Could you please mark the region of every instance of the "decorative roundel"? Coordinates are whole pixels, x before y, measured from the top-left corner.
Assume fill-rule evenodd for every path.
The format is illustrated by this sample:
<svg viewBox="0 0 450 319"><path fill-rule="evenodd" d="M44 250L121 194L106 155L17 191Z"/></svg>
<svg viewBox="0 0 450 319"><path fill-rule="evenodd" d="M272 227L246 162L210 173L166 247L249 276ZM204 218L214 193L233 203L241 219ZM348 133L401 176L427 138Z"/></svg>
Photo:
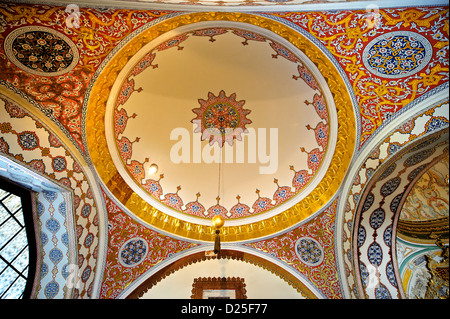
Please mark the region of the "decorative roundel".
<svg viewBox="0 0 450 319"><path fill-rule="evenodd" d="M406 77L418 72L426 66L431 59L433 51L430 43L426 38L416 33L404 31L398 31L384 34L374 39L368 44L363 53L363 63L372 73L378 76L388 78L397 78Z"/></svg>
<svg viewBox="0 0 450 319"><path fill-rule="evenodd" d="M245 132L245 125L253 122L245 117L252 111L242 108L246 101L236 101L236 94L232 94L228 97L222 89L217 97L209 91L208 100L199 99L200 107L192 110L198 116L190 122L195 123L196 121L198 126L195 132L202 132L202 140L208 140L211 144L217 141L218 145L222 147L226 141L231 147L233 144L234 139L242 140L240 133Z"/></svg>
<svg viewBox="0 0 450 319"><path fill-rule="evenodd" d="M299 259L304 263L309 266L317 266L321 264L323 260L324 256L323 249L319 242L312 238L308 237L302 237L296 241L295 247L295 251Z"/></svg>
<svg viewBox="0 0 450 319"><path fill-rule="evenodd" d="M148 245L146 241L142 238L136 237L125 242L119 251L119 261L123 267L133 267L137 265L142 262L147 254L148 250Z"/></svg>
<svg viewBox="0 0 450 319"><path fill-rule="evenodd" d="M4 45L5 52L10 61L23 70L35 75L46 76L57 76L71 71L79 61L79 53L74 43L65 35L57 31L48 28L37 26L29 26L19 28L13 31L6 37Z"/></svg>

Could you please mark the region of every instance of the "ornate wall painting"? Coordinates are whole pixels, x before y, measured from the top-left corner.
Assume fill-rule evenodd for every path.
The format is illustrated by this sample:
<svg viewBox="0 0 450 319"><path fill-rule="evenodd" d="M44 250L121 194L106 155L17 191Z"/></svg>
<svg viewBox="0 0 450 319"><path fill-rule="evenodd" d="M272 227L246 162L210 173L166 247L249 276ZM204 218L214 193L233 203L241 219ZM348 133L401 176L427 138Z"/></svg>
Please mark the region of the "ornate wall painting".
<svg viewBox="0 0 450 319"><path fill-rule="evenodd" d="M80 276L73 293L73 298L90 298L94 284L94 274L97 266L98 226L97 206L91 186L81 165L63 144L60 139L43 124L30 115L27 111L2 95L1 101L0 140L0 150L2 154L31 170L53 180L68 190L73 190L72 196L57 191L45 190L39 193L37 200L38 213L48 218L46 221L42 220L40 227L42 229L41 242L43 249L42 253L41 276L40 286L36 289L37 297L51 299L66 296L68 286L62 285L69 275L71 269L76 267ZM70 230L64 227L66 214L74 213L74 229ZM74 232L73 236L78 240L78 246L69 252L68 231Z"/></svg>
<svg viewBox="0 0 450 319"><path fill-rule="evenodd" d="M415 177L415 182L404 202L402 208L397 225L397 231L398 237L407 241L421 244L436 245L436 238L440 238L444 240L448 239L449 227L448 205L449 191L448 176L449 168L449 157L447 156L440 160L422 174Z"/></svg>
<svg viewBox="0 0 450 319"><path fill-rule="evenodd" d="M359 292L367 298L376 299L404 298L403 292L399 285L400 280L397 267L395 243L392 236L396 233L398 218L400 214L399 210L414 181L414 176L432 164L438 159L448 154L448 129L444 130L414 143L383 166L383 171L378 173L362 196L360 202L355 220L354 239L355 250L353 259L358 260L359 273L357 273L362 283Z"/></svg>
<svg viewBox="0 0 450 319"><path fill-rule="evenodd" d="M408 196L403 206L400 221L411 222L416 222L442 219L446 217L448 218L449 204L448 200L449 196L449 188L446 174L449 170L449 158L447 157L437 163L421 176L419 180L415 184Z"/></svg>
<svg viewBox="0 0 450 319"><path fill-rule="evenodd" d="M83 129L84 123L82 117L85 100L89 95L88 89L90 81L94 79L96 70L108 54L122 39L135 30L161 15L168 14L162 12L119 10L108 9L102 10L91 8L80 8L80 28L68 27L65 22L68 15L63 6L51 6L15 4L0 7L0 19L4 22L0 28L0 64L2 71L0 78L5 84L13 86L28 97L39 103L40 110L53 121L61 123L64 133L69 137L82 153L86 152L83 140ZM45 55L38 53L52 46L52 61ZM25 51L21 54L15 51L19 47Z"/></svg>
<svg viewBox="0 0 450 319"><path fill-rule="evenodd" d="M343 270L346 276L345 280L348 286L348 292L352 298L358 298L359 294L354 277L352 246L354 226L354 218L358 203L362 195L364 189L376 172L387 159L393 156L403 148L416 139L422 137L427 134L441 130L447 127L449 121L448 116L449 108L448 101L444 99L444 101L436 102L430 106L425 107L425 110L420 112L412 118L404 121L397 129L392 132L367 156L354 176L350 187L347 199L340 205L343 207L342 224L342 242Z"/></svg>
<svg viewBox="0 0 450 319"><path fill-rule="evenodd" d="M446 16L449 12L441 7L419 7L415 8L380 10L382 17L373 28L363 22L359 28L349 24L351 20L365 21L369 12L356 10L351 12L336 11L327 15L314 12L275 14L303 28L318 38L336 57L347 73L362 108L361 116L362 124L362 144L386 117L391 115L415 98L448 80L446 73L448 69L444 62L448 59L448 25ZM12 5L2 9L3 19L8 22L7 27L2 30L2 34L8 34L13 29L38 20L45 27L51 27L70 39L78 48L81 55L78 67L71 72L71 76L63 81L73 91L79 92L76 97L72 94L65 94L63 100L54 100L55 94L45 96L24 85L28 82L38 85L54 83L54 79L48 78L44 81L38 78L29 78L26 83L20 78L27 73L21 72L5 59L2 66L6 72L4 80L13 84L39 100L43 106L50 110L68 130L82 148L80 114L86 85L101 62L116 44L131 32L167 12L159 12L109 9L102 11L90 8L80 8L81 15L90 19L82 19L80 28L64 28L64 22L67 15L63 7L44 8L36 6L31 9L21 5ZM413 75L412 80L408 78L392 81L379 77L372 78L363 61L362 53L369 42L387 32L412 32L427 38L433 50L433 55L427 68ZM399 88L408 88L402 96L394 97ZM377 101L370 92L376 90L383 99ZM382 105L382 108L371 108L374 103ZM430 48L425 44L420 44L425 48ZM415 24L419 26L418 30L414 29ZM413 18L419 22L413 23ZM372 109L377 113L371 114Z"/></svg>
<svg viewBox="0 0 450 319"><path fill-rule="evenodd" d="M361 108L360 147L367 143L373 133L409 103L424 96L448 82L448 8L436 7L413 8L381 10L383 16L377 28L369 28L364 22L368 12L361 10L329 12L325 15L317 12L271 14L287 22L291 22L311 33L328 48L342 66L351 82ZM68 29L64 27L65 14L64 7L54 7L15 5L0 8L0 20L5 21L0 28L0 66L2 70L2 84L15 88L36 100L44 114L62 126L64 132L81 151L86 150L84 113L87 105L87 97L91 92L90 81L98 78L96 72L112 50L128 35L161 16L170 15L170 12L82 8L83 21L80 29ZM54 29L66 37L78 47L80 54L78 64L70 71L58 76L44 77L24 71L7 57L4 50L4 38L12 31L32 24ZM380 160L368 159L372 165L363 166L355 179L347 204L344 220L344 266L346 275L352 274L352 257L347 244L352 240L352 216L361 190L372 175L373 171L383 163L384 159L398 151L404 145L424 133L447 126L449 122L433 113L434 109L428 114L430 121L421 126L413 119L387 138L374 152ZM400 50L406 63L414 54L416 60L399 66L386 64L385 70L375 69L380 60L373 59L369 49L380 44L373 56L383 56L383 49L394 53L396 40L405 38L411 47L415 38L411 33L418 34L418 47L425 51L425 59L431 59L426 67L417 57L417 52L408 55L406 50ZM42 165L36 157L32 164L37 170L51 167L57 177L64 166L63 154L47 165ZM22 133L21 146L28 152L38 151L32 132ZM199 197L193 196L190 207L191 211L201 211ZM348 276L351 296L358 296L352 276ZM384 77L375 72L395 73L397 69L404 77ZM133 194L126 193L114 193L121 199L135 201ZM80 242L89 244L89 236L80 228ZM93 275L95 268L83 272L89 283ZM246 211L246 207L242 205L232 212ZM379 296L388 295L380 285ZM112 184L120 186L120 179L111 180ZM53 35L56 42L65 37ZM90 221L93 215L84 210ZM125 249L133 257L133 249ZM85 298L90 290L81 292ZM372 223L376 225L379 213ZM356 25L351 21L363 21ZM419 37L425 37L429 44ZM170 192L176 195L176 188ZM204 93L197 96L206 98ZM238 99L246 99L237 94ZM433 53L429 55L430 45ZM386 39L389 47L383 43ZM372 251L378 251L374 245ZM5 150L9 145L3 144Z"/></svg>
<svg viewBox="0 0 450 319"><path fill-rule="evenodd" d="M207 261L226 259L233 260L232 267L237 266L242 262L251 264L250 269L256 266L268 271L283 281L294 289L292 297L304 299L318 299L322 293L316 288L304 277L293 274L289 266L280 264L279 261L272 258L268 258L262 254L242 245L227 244L221 251L221 255L220 259L216 256L209 253L210 245L200 246L188 251L172 256L171 260L166 260L148 272L146 277L141 279L138 284L131 285L121 294L126 296L126 299L133 299L146 298L157 295L157 291L161 291L162 287L153 291L149 291L162 280L175 273L175 272L191 265ZM259 283L259 276L254 277L246 271L242 271L238 270L239 274L235 273L235 277L252 279L252 291ZM235 295L235 292L225 291L223 295L231 297ZM223 269L218 272L210 275L222 278L221 273ZM169 282L174 282L170 279L161 285L170 288ZM190 291L186 290L179 295L187 296ZM206 292L210 296L217 296L216 292ZM206 265L193 265L198 270L197 266L204 269ZM265 296L264 290L258 292L258 295ZM250 282L245 282L245 287L249 287ZM272 292L272 295L277 299L277 294ZM247 269L249 265L244 265L243 269ZM205 274L203 269L199 274L200 275ZM185 269L184 272L190 273L190 270ZM192 275L192 281L197 275ZM267 287L266 283L260 283ZM188 283L187 288L192 287ZM227 260L225 264L230 264ZM206 263L211 266L211 262ZM241 287L243 283L238 283ZM237 261L240 263L233 263Z"/></svg>
<svg viewBox="0 0 450 319"><path fill-rule="evenodd" d="M329 13L277 13L274 14L294 23L308 31L327 47L340 63L351 83L360 108L361 124L361 136L360 149L381 124L415 99L448 81L448 60L449 56L448 43L449 32L448 17L448 7L418 7L417 8L379 9L380 17L375 24L366 22L371 12L362 10L329 12Z"/></svg>
<svg viewBox="0 0 450 319"><path fill-rule="evenodd" d="M259 213L268 208L273 209L267 213L274 215L280 212L281 207L289 208L290 203L283 207L285 198L292 197L293 190L283 186L291 182L293 173L295 179L292 183L297 188L308 187L308 173L321 170L324 177L319 183L313 181L308 191L318 186L297 205L303 206L302 215L311 213L323 205L331 193L321 191L329 182L336 186L344 170L337 167L347 163L354 149L353 138L352 107L344 84L337 75L333 67L327 68L321 66L320 72L325 73L324 78L306 68L307 62L300 64L298 47L314 58L320 53L314 46L308 46L299 39L298 34L290 33L286 34L281 45L269 36L269 40L263 41L274 30L281 27L280 23L249 15L235 15L231 13L222 13L213 16L206 13L198 13L169 19L164 25L160 24L155 30L162 28L160 38L155 34L148 38L145 32L126 43L130 50L120 52L127 52L127 60L123 55L120 61L122 73L114 84L107 81L107 75L119 66L114 62L118 57L112 58L93 88L92 94L100 90L105 94L110 91L108 101L96 99L91 100L88 109L89 126L95 122L95 131L88 131L87 141L92 149L91 156L103 179L113 193L133 212L150 223L168 219L155 218L155 214L160 214L164 211L171 212L169 218L174 221L154 226L164 229L174 224L178 218L190 220L175 230L181 235L192 238L209 240L209 220L181 215L177 211L200 217L207 215L215 208L218 212L222 211L227 218L232 217L239 218L239 214L251 212ZM271 63L292 67L284 81L293 85L308 88L311 95L304 104L316 112L307 113L318 117L317 122L305 126L312 141L320 147L299 147L309 167L299 168L295 165L284 165L284 182L278 177L271 176L272 181L264 184L260 187L273 188L269 192L275 192L272 200L257 186L250 202L244 202L244 194L240 193L229 196L229 207L224 210L223 199L211 188L202 192L192 189L187 200L183 200L190 183L175 183L169 179L170 175L163 170L160 175L149 179L146 169L154 160L156 164L168 162L157 161L157 154L149 154L144 142L145 138L130 124L139 121L144 108L137 109L123 110L124 105L128 108L133 108L133 102L141 101L141 105L153 105L143 101L148 94L153 94L152 87L145 89L145 84L142 80L150 81L168 66L163 57L185 56L190 57L189 44L201 41L211 50L224 44L230 45L231 40L236 41L231 45L244 52L258 45L269 53L266 57ZM253 122L244 127L249 130L258 116L249 105L249 99L237 93L234 99L234 89L226 89L222 86L212 91L208 88L207 92L211 93L210 98L217 97L223 89L223 97L232 98L237 102L245 101L245 110L253 110L245 116ZM327 80L334 93L334 102L341 111L338 116L338 122L343 124L337 126L332 118L327 119L324 101L318 91L321 84L326 103L330 103L329 95L325 94ZM201 97L206 93L193 93L188 91L194 87L180 85L176 87L183 91L181 96L191 96L189 107L183 106L188 114L182 125L188 124L196 117L191 110L198 108L196 100L209 101ZM323 158L331 159L330 166L319 165L323 146L329 148L334 144L326 143L327 129L325 124L329 121L333 130L339 129L334 154L325 154ZM256 225L243 228L224 228L223 239L227 241L257 236L250 228L267 231ZM287 219L299 219L296 208L286 210L282 214L293 215ZM155 126L164 121L157 121L152 127L171 131L171 126ZM168 194L164 194L162 184L171 183ZM278 222L274 225L281 230L284 219L278 218ZM175 20L180 30L179 34L172 32ZM164 144L168 145L167 141L156 140L152 145ZM164 98L167 87L162 89L158 98ZM149 193L159 198L161 204L149 197ZM106 114L106 126L102 127L103 118L102 114ZM263 28L257 26L263 21L267 21ZM183 177L187 169L176 175ZM167 117L171 114L166 112L159 115ZM160 111L157 107L152 106L156 113ZM210 196L206 197L205 192L211 192ZM280 207L274 207L278 200ZM146 135L154 139L156 135ZM205 196L210 204L205 204ZM126 191L127 184L132 187ZM197 224L190 224L194 219ZM178 121L182 118L172 117ZM310 170L306 175L304 169ZM132 131L126 132L129 126ZM177 98L176 103L183 100ZM183 21L181 27L178 21ZM110 114L115 110L115 116ZM130 158L138 156L136 160ZM125 171L122 166L128 167ZM175 78L181 75L177 73Z"/></svg>
<svg viewBox="0 0 450 319"><path fill-rule="evenodd" d="M304 7L306 9L311 9L315 3L308 0L225 0L223 1L213 0L151 0L132 1L119 0L118 3L123 2L132 7L138 6L143 3L150 4L159 9L171 8L174 6L187 9L192 8L201 8L205 11L205 8L212 11L216 11L218 7L233 7L233 9L243 7L263 8L267 6L277 6L279 5L288 6L292 5ZM347 0L323 0L319 3L336 4L337 6L351 2ZM369 0L362 0L367 1Z"/></svg>
<svg viewBox="0 0 450 319"><path fill-rule="evenodd" d="M431 273L427 266L427 256L436 261L442 260L441 251L435 244L427 245L414 243L397 238L397 258L399 265L399 272L402 279L402 284L405 294L408 299L427 299L426 295L431 277ZM441 295L445 295L445 286L443 290L438 293Z"/></svg>
<svg viewBox="0 0 450 319"><path fill-rule="evenodd" d="M108 244L106 261L100 291L99 298L114 299L130 284L156 264L177 253L198 245L191 242L182 241L157 232L146 227L123 212L121 208L103 191L103 196L105 201L108 214Z"/></svg>
<svg viewBox="0 0 450 319"><path fill-rule="evenodd" d="M189 32L176 32L174 36L157 43L136 62L129 67L116 98L113 118L114 142L109 148L116 166L124 165L128 174L139 187L151 195L153 199L179 212L209 219L218 213L227 219L235 219L260 214L279 206L295 196L311 183L321 166L326 167L326 152L332 152L334 146L327 141L334 139L330 134L332 118L323 91L313 74L299 58L283 45L250 29L244 30L222 22L221 27L201 26ZM277 126L277 148L279 164L275 174L269 174L263 181L274 179L274 183L262 184L260 180L261 165L257 173L253 175L255 165L246 165L250 160L250 138L243 140L251 128L257 133L255 141L263 138L260 129ZM291 108L292 101L286 98L282 107L275 96L266 97L260 87L268 86L263 73L259 74L261 69L273 75L270 80L273 90L278 90L273 82L282 81L287 96L300 87L309 95L295 97L300 101L306 100ZM206 165L205 150L209 146L219 146L224 164L220 175L223 193L218 195L212 185L217 178L217 165ZM171 165L175 143L163 143L164 138L173 140L174 129L191 133L190 143L181 147L181 161ZM195 92L212 87L225 87L238 90L239 95L230 89L207 93L207 97L196 97L188 92L182 83L191 82L190 88ZM160 85L170 80L165 73L170 71L171 97L178 97L170 102L170 107L176 110L176 117L170 112L165 112L167 100L164 86ZM147 172L152 161L159 165L159 176L153 176ZM284 110L274 124L272 113L273 104ZM244 161L235 165L241 143L246 153ZM298 118L297 123L304 130L293 130L290 121L293 117ZM201 143L202 150L201 159L197 160L195 145ZM245 64L251 76L239 73L240 64ZM152 129L149 134L135 129L148 124ZM312 111L304 125L298 123L307 111ZM301 143L294 150L283 147L291 144ZM228 152L237 156L229 160L222 155ZM190 75L194 65L197 78ZM213 78L220 72L222 81ZM215 66L216 59L221 61L220 66ZM192 180L196 180L196 189L191 184ZM256 114L252 117L252 108L256 108ZM220 196L220 204L216 202L216 196ZM258 86L252 83L258 77ZM249 100L242 100L241 96L247 96ZM178 189L174 193L165 189ZM270 105L261 101L271 100ZM252 58L257 64L249 63ZM238 170L239 182L235 177ZM203 53L197 59L198 51ZM283 125L288 127L289 131L284 130ZM269 130L266 135L275 134ZM294 135L303 139L293 139ZM230 189L237 193L226 192Z"/></svg>
<svg viewBox="0 0 450 319"><path fill-rule="evenodd" d="M399 267L399 272L405 296L410 299L430 299L437 298L437 295L445 297L448 286L448 275L445 277L445 269L448 265L448 259L446 264L443 252L444 242L448 240L449 228L448 205L448 186L449 159L448 155L414 177L414 185L405 200L397 224L397 259ZM443 267L442 271L436 267Z"/></svg>
<svg viewBox="0 0 450 319"><path fill-rule="evenodd" d="M244 245L271 255L290 266L294 270L303 274L317 287L326 298L343 298L337 270L334 243L334 228L337 200L334 200L317 218L281 235L259 241L244 244Z"/></svg>

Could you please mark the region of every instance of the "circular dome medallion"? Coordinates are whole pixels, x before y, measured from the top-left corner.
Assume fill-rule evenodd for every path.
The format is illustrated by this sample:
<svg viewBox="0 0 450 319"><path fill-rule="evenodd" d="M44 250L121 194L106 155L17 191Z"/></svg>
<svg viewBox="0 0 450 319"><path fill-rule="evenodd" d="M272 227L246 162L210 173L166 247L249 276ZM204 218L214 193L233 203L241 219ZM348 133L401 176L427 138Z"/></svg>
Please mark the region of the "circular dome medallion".
<svg viewBox="0 0 450 319"><path fill-rule="evenodd" d="M133 267L137 265L142 262L147 254L148 250L148 246L147 241L141 238L136 237L125 242L119 251L119 262L125 267Z"/></svg>
<svg viewBox="0 0 450 319"><path fill-rule="evenodd" d="M252 14L223 12L217 13L199 12L172 17L143 30L114 51L93 85L86 116L86 139L92 161L101 179L128 211L145 222L164 231L196 240L210 241L214 232L210 219L219 213L226 221L221 230L221 241L240 241L268 235L285 229L307 218L327 204L342 182L356 144L356 128L352 102L345 84L335 66L322 51L300 33L276 21ZM202 123L214 123L215 127L202 129ZM217 138L205 135L205 131L218 134ZM226 139L227 130L231 130L232 138Z"/></svg>
<svg viewBox="0 0 450 319"><path fill-rule="evenodd" d="M295 244L295 251L299 259L304 263L309 266L317 266L321 264L323 260L324 256L323 248L318 242L318 241L312 238L308 237L299 238Z"/></svg>
<svg viewBox="0 0 450 319"><path fill-rule="evenodd" d="M376 75L387 78L397 78L406 77L416 73L423 69L431 59L433 52L431 45L426 38L416 33L405 31L398 31L384 34L374 39L368 44L363 52L363 63L370 71Z"/></svg>
<svg viewBox="0 0 450 319"><path fill-rule="evenodd" d="M72 70L78 62L79 58L79 53L74 43L66 36L59 32L49 28L37 26L28 26L15 29L6 37L4 45L5 52L10 61L23 70L35 75L46 76L57 76L68 72Z"/></svg>
<svg viewBox="0 0 450 319"><path fill-rule="evenodd" d="M329 165L335 146L337 121L333 99L324 79L312 62L299 50L282 38L258 27L223 21L192 24L167 33L148 44L133 57L119 75L108 101L107 119L108 145L119 172L131 187L152 205L175 216L201 218L200 223L209 224L209 219L218 214L238 225L238 219L253 217L262 213L276 214L299 200L320 181ZM153 162L160 168L157 174L150 174L148 169Z"/></svg>

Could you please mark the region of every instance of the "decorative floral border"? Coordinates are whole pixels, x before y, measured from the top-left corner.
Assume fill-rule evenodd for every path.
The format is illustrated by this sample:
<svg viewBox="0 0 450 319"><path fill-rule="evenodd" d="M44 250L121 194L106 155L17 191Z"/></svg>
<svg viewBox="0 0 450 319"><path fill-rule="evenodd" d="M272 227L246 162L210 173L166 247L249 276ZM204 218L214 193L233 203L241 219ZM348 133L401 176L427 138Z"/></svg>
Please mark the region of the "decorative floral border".
<svg viewBox="0 0 450 319"><path fill-rule="evenodd" d="M94 283L94 274L96 269L98 244L99 238L97 207L92 190L82 166L62 143L60 139L43 124L30 115L26 110L0 95L1 100L5 102L5 108L0 110L3 115L0 121L0 152L37 173L46 176L67 189L72 191L71 200L64 201L63 196L50 191L44 192L38 197L37 206L38 212L50 211L58 211L63 215L73 209L75 221L74 235L78 243L76 250L77 258L77 265L81 278L80 285L74 289L73 299L90 297ZM41 284L47 283L45 287L38 288L45 290L45 294L39 294L40 297L53 298L57 296L61 297L63 291L68 287L60 286L62 279L66 279L69 274L69 265L60 263L62 259L67 262L68 258L62 258L63 251L67 253L67 236L59 233L54 233L50 232L46 239L45 231L42 235L43 257L44 262L41 271ZM69 202L74 208L70 208L63 204ZM56 219L56 214L50 213L50 216L54 215ZM45 278L49 272L51 276ZM48 282L49 277L54 279Z"/></svg>
<svg viewBox="0 0 450 319"><path fill-rule="evenodd" d="M390 133L383 141L376 146L366 158L353 178L352 185L345 199L343 198L345 205L344 210L341 214L342 222L342 241L341 245L342 249L344 275L349 289L350 297L355 298L360 297L355 276L354 262L353 249L355 223L354 219L356 214L358 204L365 188L371 180L375 173L384 163L387 160L416 139L424 136L434 131L448 127L450 120L441 117L441 114L448 113L448 101L436 104L406 121L395 130Z"/></svg>
<svg viewBox="0 0 450 319"><path fill-rule="evenodd" d="M122 210L114 201L108 197L107 193L102 189L103 197L106 203L106 207L108 216L108 243L106 260L99 298L114 299L131 283L155 265L165 259L177 253L190 248L198 246L197 244L176 239L150 229L136 221L126 214ZM126 243L137 238L145 241L145 246L148 247L146 254L141 256L140 261L132 265L125 265L122 260L121 255L122 249Z"/></svg>

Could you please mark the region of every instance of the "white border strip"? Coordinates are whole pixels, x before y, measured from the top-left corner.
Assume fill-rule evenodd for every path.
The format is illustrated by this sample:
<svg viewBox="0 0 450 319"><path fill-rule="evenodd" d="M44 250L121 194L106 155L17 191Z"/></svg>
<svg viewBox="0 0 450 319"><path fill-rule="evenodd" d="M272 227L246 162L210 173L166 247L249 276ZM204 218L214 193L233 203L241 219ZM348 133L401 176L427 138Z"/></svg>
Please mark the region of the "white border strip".
<svg viewBox="0 0 450 319"><path fill-rule="evenodd" d="M159 3L149 1L145 2L133 0L128 1L120 0L65 0L7 0L8 2L19 3L54 5L66 6L69 4L76 4L82 7L105 8L148 10L169 10L178 11L201 12L211 11L222 12L265 12L326 11L349 10L356 10L367 9L368 7L373 9L375 5L381 8L416 7L423 6L449 6L448 1L444 0L407 0L357 1L339 2L296 4L285 3L274 5L269 2L267 4L245 5L207 5Z"/></svg>

